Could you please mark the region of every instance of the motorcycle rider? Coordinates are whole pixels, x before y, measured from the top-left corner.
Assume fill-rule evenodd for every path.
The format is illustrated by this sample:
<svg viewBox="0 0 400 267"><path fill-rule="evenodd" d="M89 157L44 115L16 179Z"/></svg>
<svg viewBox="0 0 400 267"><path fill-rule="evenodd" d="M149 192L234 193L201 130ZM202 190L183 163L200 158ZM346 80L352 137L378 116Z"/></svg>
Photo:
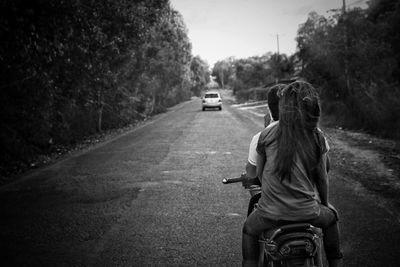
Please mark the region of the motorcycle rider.
<svg viewBox="0 0 400 267"><path fill-rule="evenodd" d="M256 184L260 184L260 180L257 176L256 169L256 163L259 156L256 150L259 137L262 131L261 131L252 137L249 147L248 159L245 168L246 172L245 174L247 179L241 183L245 187ZM278 94L280 89L281 90L286 86L283 84L277 84L270 88L267 98L269 113L264 116L264 124L265 128L271 127L277 123L279 119L279 99ZM248 216L254 208L254 204L258 202L260 195L258 194L252 197L249 202L248 209Z"/></svg>
<svg viewBox="0 0 400 267"><path fill-rule="evenodd" d="M288 85L280 92L279 107L279 123L264 129L260 135L256 151L260 154L256 163L258 177L261 177L262 190L260 199L257 206L244 222L242 240L243 266L257 266L259 251L258 237L264 231L283 224L297 222L307 222L322 229L324 234L324 248L330 267L339 266L342 255L340 249L338 221L337 213L332 209L328 207L328 179L326 166L328 146L326 140L318 126L320 114L320 106L317 92L309 83L297 81Z"/></svg>
<svg viewBox="0 0 400 267"><path fill-rule="evenodd" d="M276 84L270 88L268 94L267 99L269 114L265 115L264 120L264 127L271 127L276 124L279 119L279 99L278 94L279 90L283 89L285 85L283 84ZM262 131L253 136L249 146L248 160L245 167L246 171L246 175L248 179L256 178L256 163L258 155L256 149L259 137Z"/></svg>

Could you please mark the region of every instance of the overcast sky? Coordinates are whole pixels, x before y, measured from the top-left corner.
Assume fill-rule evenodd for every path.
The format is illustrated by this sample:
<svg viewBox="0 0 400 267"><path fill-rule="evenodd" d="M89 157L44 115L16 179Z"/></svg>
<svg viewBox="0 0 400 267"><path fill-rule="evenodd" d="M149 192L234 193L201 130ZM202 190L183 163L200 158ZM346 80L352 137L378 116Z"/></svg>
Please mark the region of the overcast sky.
<svg viewBox="0 0 400 267"><path fill-rule="evenodd" d="M209 63L211 69L216 61L232 56L236 58L245 58L264 54L268 52L278 52L277 35L279 35L279 52L291 55L296 51L296 44L295 39L299 25L306 21L309 12L314 11L324 16L328 16L333 13L327 11L331 9L337 9L342 7L343 0L170 0L173 8L181 13L188 29L191 42L193 55L198 55ZM351 8L357 6L365 8L367 0L346 0L346 5Z"/></svg>

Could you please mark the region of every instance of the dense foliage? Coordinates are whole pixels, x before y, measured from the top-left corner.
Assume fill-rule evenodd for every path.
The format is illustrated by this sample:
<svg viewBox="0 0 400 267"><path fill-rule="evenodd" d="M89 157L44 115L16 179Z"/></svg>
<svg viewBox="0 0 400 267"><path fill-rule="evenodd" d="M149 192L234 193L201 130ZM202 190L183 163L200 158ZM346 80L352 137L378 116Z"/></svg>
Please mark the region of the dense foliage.
<svg viewBox="0 0 400 267"><path fill-rule="evenodd" d="M193 83L191 88L192 92L192 94L196 96L200 96L202 90L208 86L210 82L210 78L209 65L198 56L196 56L192 58L190 69L191 69Z"/></svg>
<svg viewBox="0 0 400 267"><path fill-rule="evenodd" d="M261 87L279 80L291 77L294 73L295 62L293 57L288 57L284 54L274 54L268 53L262 56L255 56L243 59L228 58L217 62L212 69L212 75L221 87L223 88L227 87L232 89L234 93L239 100L247 100L248 98L249 89L257 87Z"/></svg>
<svg viewBox="0 0 400 267"><path fill-rule="evenodd" d="M361 128L375 133L400 138L400 83L400 2L395 0L376 0L369 2L369 9L352 9L345 12L339 10L330 17L326 18L315 13L310 13L308 20L300 26L297 39L298 45L298 57L302 63L302 70L301 75L320 88L325 113L331 116L337 123L354 128Z"/></svg>
<svg viewBox="0 0 400 267"><path fill-rule="evenodd" d="M306 22L299 26L297 37L297 52L290 56L268 53L262 56L240 59L229 58L218 62L213 66L212 74L221 87L231 88L239 100L247 100L252 97L258 99L266 96L252 93L256 91L262 91L261 87L272 83L290 78L301 78L310 82L319 89L323 105L323 111L326 119L334 124L356 129L362 129L377 134L396 138L400 138L400 84L400 1L394 0L371 0L367 9L356 8L332 10L329 17L322 16L314 12L310 13Z"/></svg>
<svg viewBox="0 0 400 267"><path fill-rule="evenodd" d="M8 175L11 166L22 164L28 166L37 155L50 153L62 146L72 144L89 135L109 129L128 125L151 114L162 111L167 107L187 99L205 83L204 63L198 56L192 63L191 46L183 20L179 13L172 9L168 0L67 0L35 0L31 1L13 0L2 0L0 4L0 91L0 140L1 158L0 175Z"/></svg>

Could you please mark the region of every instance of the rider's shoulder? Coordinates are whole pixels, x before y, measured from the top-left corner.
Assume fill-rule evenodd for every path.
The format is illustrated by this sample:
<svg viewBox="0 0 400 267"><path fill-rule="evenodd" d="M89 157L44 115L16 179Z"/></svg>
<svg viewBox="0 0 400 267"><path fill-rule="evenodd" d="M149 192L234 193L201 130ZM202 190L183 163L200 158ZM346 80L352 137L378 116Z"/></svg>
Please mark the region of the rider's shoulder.
<svg viewBox="0 0 400 267"><path fill-rule="evenodd" d="M270 123L265 129L265 130L268 129L276 127L275 128L278 126L279 122L279 121L274 121Z"/></svg>
<svg viewBox="0 0 400 267"><path fill-rule="evenodd" d="M328 152L330 149L330 147L326 137L323 131L319 128L317 128L317 132L320 139L321 145L322 143L323 153L324 153Z"/></svg>
<svg viewBox="0 0 400 267"><path fill-rule="evenodd" d="M261 140L268 143L274 139L278 128L279 122L280 121L275 121L271 123L261 132L259 140L261 141Z"/></svg>

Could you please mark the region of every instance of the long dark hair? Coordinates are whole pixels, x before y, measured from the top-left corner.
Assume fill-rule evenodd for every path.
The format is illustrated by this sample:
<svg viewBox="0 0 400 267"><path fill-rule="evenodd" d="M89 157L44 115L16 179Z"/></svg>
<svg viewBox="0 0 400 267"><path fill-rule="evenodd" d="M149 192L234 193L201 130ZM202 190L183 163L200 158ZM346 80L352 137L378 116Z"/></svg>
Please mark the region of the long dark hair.
<svg viewBox="0 0 400 267"><path fill-rule="evenodd" d="M291 179L292 170L294 166L297 155L301 162L305 167L307 174L310 179L316 179L315 171L321 161L322 149L321 132L317 129L320 115L320 106L318 94L313 86L305 82L297 81L288 85L280 92L279 111L279 123L277 135L277 139L278 149L274 172L282 181L285 179Z"/></svg>

